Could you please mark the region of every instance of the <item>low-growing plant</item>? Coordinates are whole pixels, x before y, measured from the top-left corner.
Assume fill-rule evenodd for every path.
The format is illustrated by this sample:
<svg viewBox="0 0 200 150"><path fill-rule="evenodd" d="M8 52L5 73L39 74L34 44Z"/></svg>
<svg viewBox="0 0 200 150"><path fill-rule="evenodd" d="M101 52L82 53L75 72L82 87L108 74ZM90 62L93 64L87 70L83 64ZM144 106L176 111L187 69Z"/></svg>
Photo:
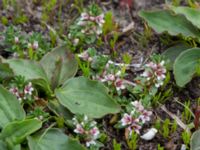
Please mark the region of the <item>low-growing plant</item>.
<svg viewBox="0 0 200 150"><path fill-rule="evenodd" d="M136 150L138 146L137 143L138 145L138 134L137 133L133 131L131 135L130 139L127 139L127 142L129 149L134 150Z"/></svg>
<svg viewBox="0 0 200 150"><path fill-rule="evenodd" d="M113 143L113 150L121 150L121 145L122 144L118 143L117 142L114 138Z"/></svg>
<svg viewBox="0 0 200 150"><path fill-rule="evenodd" d="M161 134L162 134L164 138L168 138L170 134L170 120L169 119L165 119L165 120L162 125L162 130Z"/></svg>
<svg viewBox="0 0 200 150"><path fill-rule="evenodd" d="M98 38L102 33L102 28L105 21L104 19L104 15L101 11L101 10L98 6L93 4L94 5L89 6L89 8L83 12L82 12L80 17L70 26L69 30L68 37L72 42L75 46L80 46L86 44L92 44L96 42Z"/></svg>
<svg viewBox="0 0 200 150"><path fill-rule="evenodd" d="M184 106L184 111L182 113L182 118L186 123L190 123L192 118L192 115L190 109L191 102L190 101L186 101L184 104L185 108Z"/></svg>
<svg viewBox="0 0 200 150"><path fill-rule="evenodd" d="M164 147L163 147L159 144L158 143L157 150L164 150Z"/></svg>
<svg viewBox="0 0 200 150"><path fill-rule="evenodd" d="M51 43L47 42L49 41L43 37L42 34L36 32L30 33L24 33L18 29L13 26L9 26L5 31L1 33L3 40L1 44L5 49L6 51L11 52L14 56L15 57L23 58L27 58L35 60L38 60L51 49Z"/></svg>
<svg viewBox="0 0 200 150"><path fill-rule="evenodd" d="M181 135L183 141L187 148L190 148L188 147L190 143L190 137L191 137L190 133L186 132L188 131L183 131Z"/></svg>
<svg viewBox="0 0 200 150"><path fill-rule="evenodd" d="M39 62L37 61L21 59L3 59L1 64L10 68L13 72L13 76L17 76L14 81L9 84L8 88L10 91L0 86L0 91L1 103L5 103L4 107L0 108L2 117L0 123L2 130L0 138L2 141L0 145L11 148L20 147L20 144L27 139L28 145L24 146L35 150L43 146L43 142L53 143L54 149L64 149L59 146L69 147L69 149L80 150L84 149L79 143L66 135L58 129L50 129L56 126L56 122L60 128L63 124L68 124L66 121L72 119L70 114L80 115L87 115L90 119L99 118L107 114L119 112L119 107L115 101L108 95L107 90L103 84L96 81L92 81L83 77L73 78L77 71L77 62L74 56L66 50L65 46L56 48L44 56ZM57 117L51 117L46 109L49 108L54 114L63 116L64 120ZM49 129L45 130L42 126L42 122L50 122ZM83 125L85 130L93 130L85 126L80 121L79 124ZM58 137L62 139L61 141L55 140L53 139ZM78 133L77 123L75 132ZM89 132L85 132L83 133L89 136ZM91 140L95 147L98 146ZM83 138L84 141L89 139L86 135L87 139ZM26 107L26 114L23 108ZM19 130L14 130L19 127ZM28 103L30 99L31 103ZM5 102L9 100L9 103ZM40 128L40 131L36 133ZM93 140L97 138L95 136ZM48 149L48 146L44 147ZM29 135L34 133L34 135ZM42 142L37 142L42 140ZM86 144L86 146L91 144Z"/></svg>
<svg viewBox="0 0 200 150"><path fill-rule="evenodd" d="M199 43L200 41L200 36L199 28L200 30L200 25L196 18L200 18L200 12L199 10L194 8L186 7L179 6L179 7L172 6L167 10L158 10L150 12L142 11L140 12L140 16L146 20L151 27L155 29L158 33L168 32L170 35L174 36L178 36L182 38L182 40L188 41L189 44L192 39L192 43ZM195 76L198 76L200 54L200 50L199 48L183 49L180 47L181 49L177 51L177 49L173 49L173 48L163 54L168 56L166 57L171 60L173 65L173 70L176 82L178 86L183 87ZM180 24L180 26L176 26L176 24ZM195 45L197 44L191 44L193 45L191 46Z"/></svg>

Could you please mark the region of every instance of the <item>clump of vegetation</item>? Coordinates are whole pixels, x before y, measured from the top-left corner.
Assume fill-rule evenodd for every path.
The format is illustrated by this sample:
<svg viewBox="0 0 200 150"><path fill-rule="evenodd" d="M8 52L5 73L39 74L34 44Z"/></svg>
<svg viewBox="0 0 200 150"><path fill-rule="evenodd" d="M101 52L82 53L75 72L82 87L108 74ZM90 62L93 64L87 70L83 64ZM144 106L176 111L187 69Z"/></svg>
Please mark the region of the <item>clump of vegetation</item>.
<svg viewBox="0 0 200 150"><path fill-rule="evenodd" d="M71 1L57 0L47 1L31 0L22 4L15 0L3 0L0 4L1 9L0 16L1 20L0 27L0 47L1 51L0 66L0 129L0 150L20 150L24 149L31 150L60 150L64 149L77 150L89 150L112 149L116 150L129 149L133 150L149 148L149 144L155 149L161 150L165 149L181 147L181 149L188 149L195 150L199 148L199 121L200 115L198 89L191 89L191 87L198 87L198 78L200 74L200 51L199 47L200 43L199 2L190 0L185 2L178 0L166 1L167 8L149 11L143 10L139 12L139 16L133 15L131 9L138 5L133 5L132 1L121 0L117 2L99 2L79 0ZM128 15L133 21L119 18L122 10L127 9ZM194 79L197 83L190 82ZM185 6L181 6L183 2Z"/></svg>

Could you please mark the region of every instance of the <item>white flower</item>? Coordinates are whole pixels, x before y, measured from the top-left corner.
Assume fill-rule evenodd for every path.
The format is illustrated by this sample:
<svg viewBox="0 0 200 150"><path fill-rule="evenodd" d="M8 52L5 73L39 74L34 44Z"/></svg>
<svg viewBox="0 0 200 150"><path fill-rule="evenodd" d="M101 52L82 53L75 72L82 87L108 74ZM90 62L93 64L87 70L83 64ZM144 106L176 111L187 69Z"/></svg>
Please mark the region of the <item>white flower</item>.
<svg viewBox="0 0 200 150"><path fill-rule="evenodd" d="M86 142L86 146L89 147L92 145L96 145L96 142L93 140L88 141Z"/></svg>
<svg viewBox="0 0 200 150"><path fill-rule="evenodd" d="M32 83L30 82L29 81L28 85L26 85L24 89L24 93L27 94L32 95L32 93L34 90L33 86L32 88Z"/></svg>
<svg viewBox="0 0 200 150"><path fill-rule="evenodd" d="M130 103L135 107L137 111L142 112L144 110L144 106L142 105L140 101L135 101Z"/></svg>
<svg viewBox="0 0 200 150"><path fill-rule="evenodd" d="M98 36L99 35L102 34L102 29L101 28L97 28L96 32Z"/></svg>
<svg viewBox="0 0 200 150"><path fill-rule="evenodd" d="M85 51L83 52L79 54L78 53L78 57L85 61L92 61L92 59L89 55L88 51Z"/></svg>
<svg viewBox="0 0 200 150"><path fill-rule="evenodd" d="M32 47L34 50L38 49L39 46L38 41L34 41Z"/></svg>
<svg viewBox="0 0 200 150"><path fill-rule="evenodd" d="M89 14L88 14L84 12L85 13L81 13L81 17L80 20L88 20L90 18Z"/></svg>
<svg viewBox="0 0 200 150"><path fill-rule="evenodd" d="M19 43L19 38L18 37L14 37L14 41L16 45L17 44Z"/></svg>
<svg viewBox="0 0 200 150"><path fill-rule="evenodd" d="M76 47L78 45L79 41L79 39L77 38L73 40L73 43Z"/></svg>
<svg viewBox="0 0 200 150"><path fill-rule="evenodd" d="M151 111L143 110L142 114L139 116L139 119L141 119L143 123L148 122L146 121L150 121L151 118L149 117L153 114L152 113Z"/></svg>
<svg viewBox="0 0 200 150"><path fill-rule="evenodd" d="M80 134L84 134L85 131L84 130L81 124L77 124L76 127L76 129L74 129L74 132Z"/></svg>
<svg viewBox="0 0 200 150"><path fill-rule="evenodd" d="M96 23L101 27L105 22L104 18L104 14L102 14L98 16L95 18Z"/></svg>
<svg viewBox="0 0 200 150"><path fill-rule="evenodd" d="M137 122L133 122L135 123L132 123L132 125L128 127L130 137L131 135L133 130L138 134L140 134L140 129L142 128L141 125L137 124Z"/></svg>
<svg viewBox="0 0 200 150"><path fill-rule="evenodd" d="M88 120L88 116L84 115L84 121L87 122Z"/></svg>
<svg viewBox="0 0 200 150"><path fill-rule="evenodd" d="M28 48L32 48L32 44L30 43L28 43Z"/></svg>
<svg viewBox="0 0 200 150"><path fill-rule="evenodd" d="M105 76L105 80L108 81L114 81L115 80L115 76L113 74L109 74Z"/></svg>
<svg viewBox="0 0 200 150"><path fill-rule="evenodd" d="M88 132L92 135L93 139L97 139L100 133L98 128L96 127L93 128Z"/></svg>
<svg viewBox="0 0 200 150"><path fill-rule="evenodd" d="M126 113L122 116L124 117L121 119L122 126L126 126L131 124L133 120L132 116Z"/></svg>
<svg viewBox="0 0 200 150"><path fill-rule="evenodd" d="M119 78L117 78L114 84L117 90L117 91L125 89L126 87L124 84L123 80Z"/></svg>

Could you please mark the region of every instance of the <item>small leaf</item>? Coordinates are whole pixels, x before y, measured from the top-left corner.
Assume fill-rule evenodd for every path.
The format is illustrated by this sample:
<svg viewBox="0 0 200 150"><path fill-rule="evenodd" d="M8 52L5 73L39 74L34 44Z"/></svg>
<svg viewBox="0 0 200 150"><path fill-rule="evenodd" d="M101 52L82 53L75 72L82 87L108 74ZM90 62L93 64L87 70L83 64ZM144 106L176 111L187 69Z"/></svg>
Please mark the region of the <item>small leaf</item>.
<svg viewBox="0 0 200 150"><path fill-rule="evenodd" d="M14 145L20 144L27 136L33 133L42 127L42 122L36 119L26 119L28 120L18 121L12 122L9 124L4 128L3 129L0 135L0 139L5 140L10 143L12 143Z"/></svg>
<svg viewBox="0 0 200 150"><path fill-rule="evenodd" d="M69 109L72 113L79 114L84 114L92 118L100 118L107 114L112 113L116 113L120 111L119 107L115 101L108 95L107 90L103 84L96 81L92 81L88 79L83 77L78 77L80 78L75 78L68 80L69 81L64 84L64 86L59 89L58 88L55 92L58 99L61 104Z"/></svg>
<svg viewBox="0 0 200 150"><path fill-rule="evenodd" d="M198 130L194 132L191 138L190 144L191 148L191 150L200 150L200 141L199 143L200 135L200 130Z"/></svg>
<svg viewBox="0 0 200 150"><path fill-rule="evenodd" d="M25 118L25 113L19 102L16 97L17 96L15 96L1 86L0 87L0 119L1 117L0 122L0 126L3 127L4 127L9 123L15 120L21 120Z"/></svg>
<svg viewBox="0 0 200 150"><path fill-rule="evenodd" d="M188 45L183 43L179 43L179 44L173 46L169 48L162 53L163 56L165 56L165 58L170 60L170 64L169 65L170 69L173 69L173 65L176 58L184 51L190 48L192 48Z"/></svg>
<svg viewBox="0 0 200 150"><path fill-rule="evenodd" d="M77 141L72 139L63 133L58 129L49 129L46 133L42 134L37 134L28 137L28 143L30 150L87 150Z"/></svg>
<svg viewBox="0 0 200 150"><path fill-rule="evenodd" d="M0 61L0 81L2 81L9 78L13 77L14 74L12 70L9 66L8 64L4 63L1 62L1 59Z"/></svg>
<svg viewBox="0 0 200 150"><path fill-rule="evenodd" d="M48 80L51 81L51 84L55 83L59 84L55 86L61 85L67 80L75 75L77 71L78 65L76 60L73 54L72 54L67 50L65 46L60 46L62 47L58 47L53 50L45 55L41 60L40 63L44 69L48 77ZM58 65L60 69L57 69ZM56 72L55 74L55 70L60 72ZM59 81L54 81L56 79Z"/></svg>
<svg viewBox="0 0 200 150"><path fill-rule="evenodd" d="M161 33L168 31L167 32L172 35L177 35L182 34L183 36L197 38L199 39L200 37L200 33L198 29L199 28L197 28L183 16L181 15L176 15L171 12L167 10L159 10L157 11L153 11L149 12L145 11L140 11L139 15L148 22L149 26L151 26L156 32Z"/></svg>
<svg viewBox="0 0 200 150"><path fill-rule="evenodd" d="M172 7L172 10L177 14L181 14L185 16L192 24L199 28L200 28L200 10L198 9L188 7L184 7L180 6L182 7Z"/></svg>
<svg viewBox="0 0 200 150"><path fill-rule="evenodd" d="M176 82L178 86L183 87L192 79L196 72L196 68L198 64L199 66L200 54L200 48L193 48L185 51L180 54L175 61L173 69L174 69L174 74Z"/></svg>

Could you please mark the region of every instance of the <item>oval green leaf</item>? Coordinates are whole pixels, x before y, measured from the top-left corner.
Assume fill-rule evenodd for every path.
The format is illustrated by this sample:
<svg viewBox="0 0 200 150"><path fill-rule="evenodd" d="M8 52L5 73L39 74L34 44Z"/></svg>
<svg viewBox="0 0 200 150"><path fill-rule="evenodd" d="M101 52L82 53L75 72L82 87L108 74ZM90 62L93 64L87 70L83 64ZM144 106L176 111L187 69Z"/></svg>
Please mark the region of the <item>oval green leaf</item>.
<svg viewBox="0 0 200 150"><path fill-rule="evenodd" d="M113 99L108 95L106 87L101 83L96 81L93 81L83 77L78 77L80 78L75 78L68 80L64 86L59 89L56 90L55 93L58 99L61 104L69 109L72 113L77 114L83 114L88 116L92 118L100 118L107 114L119 112L120 108L119 107Z"/></svg>
<svg viewBox="0 0 200 150"><path fill-rule="evenodd" d="M179 6L181 7L172 7L172 10L177 14L181 14L185 16L192 24L199 28L200 28L200 10L198 9L187 7Z"/></svg>
<svg viewBox="0 0 200 150"><path fill-rule="evenodd" d="M28 120L18 121L12 122L9 124L4 128L3 129L0 135L0 139L5 140L14 145L20 144L27 136L33 133L42 127L42 122L36 119L26 119Z"/></svg>
<svg viewBox="0 0 200 150"><path fill-rule="evenodd" d="M28 143L30 150L87 150L77 141L70 138L59 130L60 129L50 129L45 133L41 134L37 134L28 137Z"/></svg>
<svg viewBox="0 0 200 150"><path fill-rule="evenodd" d="M63 84L64 82L75 75L77 71L78 67L77 61L76 60L73 54L69 52L66 48L66 46L62 46L55 48L55 49L48 53L41 59L40 63L44 69L47 75L49 81L51 81L51 86L52 84L53 89L59 85Z"/></svg>
<svg viewBox="0 0 200 150"><path fill-rule="evenodd" d="M164 51L162 54L165 58L170 60L169 69L173 69L173 65L176 58L184 51L190 48L192 48L188 45L183 43L179 43L179 44L173 46Z"/></svg>
<svg viewBox="0 0 200 150"><path fill-rule="evenodd" d="M13 71L16 74L14 75L19 75L24 76L26 80L39 79L43 79L47 81L48 81L48 79L45 73L45 72L39 63L36 62L31 60L17 59L10 59L6 60L6 63L8 63L10 67Z"/></svg>
<svg viewBox="0 0 200 150"><path fill-rule="evenodd" d="M198 131L194 132L191 138L190 144L191 148L191 150L200 150L200 141L199 143L200 135L200 130L196 130Z"/></svg>
<svg viewBox="0 0 200 150"><path fill-rule="evenodd" d="M167 32L172 35L177 35L181 34L187 37L200 38L200 33L198 29L182 15L176 15L171 12L167 10L159 10L157 11L153 11L149 12L145 11L140 11L139 15L148 22L149 26L151 26L156 32L161 33L168 31Z"/></svg>
<svg viewBox="0 0 200 150"><path fill-rule="evenodd" d="M23 120L25 117L25 113L19 102L16 97L7 90L5 89L1 86L0 87L0 119L1 117L0 122L0 126L3 127L4 127L9 123L15 120Z"/></svg>
<svg viewBox="0 0 200 150"><path fill-rule="evenodd" d="M194 75L195 75L196 71L197 65L199 65L200 55L200 48L193 48L188 50L187 50L183 52L179 55L175 61L174 66L173 65L175 79L178 86L183 87L189 82L190 82Z"/></svg>
<svg viewBox="0 0 200 150"><path fill-rule="evenodd" d="M10 67L13 71L15 75L20 75L25 77L25 80L31 80L36 82L34 83L40 86L44 89L49 93L51 92L51 90L49 86L50 85L50 81L49 81L45 72L41 65L38 62L30 60L18 59L9 59L5 61L5 62L9 64Z"/></svg>

